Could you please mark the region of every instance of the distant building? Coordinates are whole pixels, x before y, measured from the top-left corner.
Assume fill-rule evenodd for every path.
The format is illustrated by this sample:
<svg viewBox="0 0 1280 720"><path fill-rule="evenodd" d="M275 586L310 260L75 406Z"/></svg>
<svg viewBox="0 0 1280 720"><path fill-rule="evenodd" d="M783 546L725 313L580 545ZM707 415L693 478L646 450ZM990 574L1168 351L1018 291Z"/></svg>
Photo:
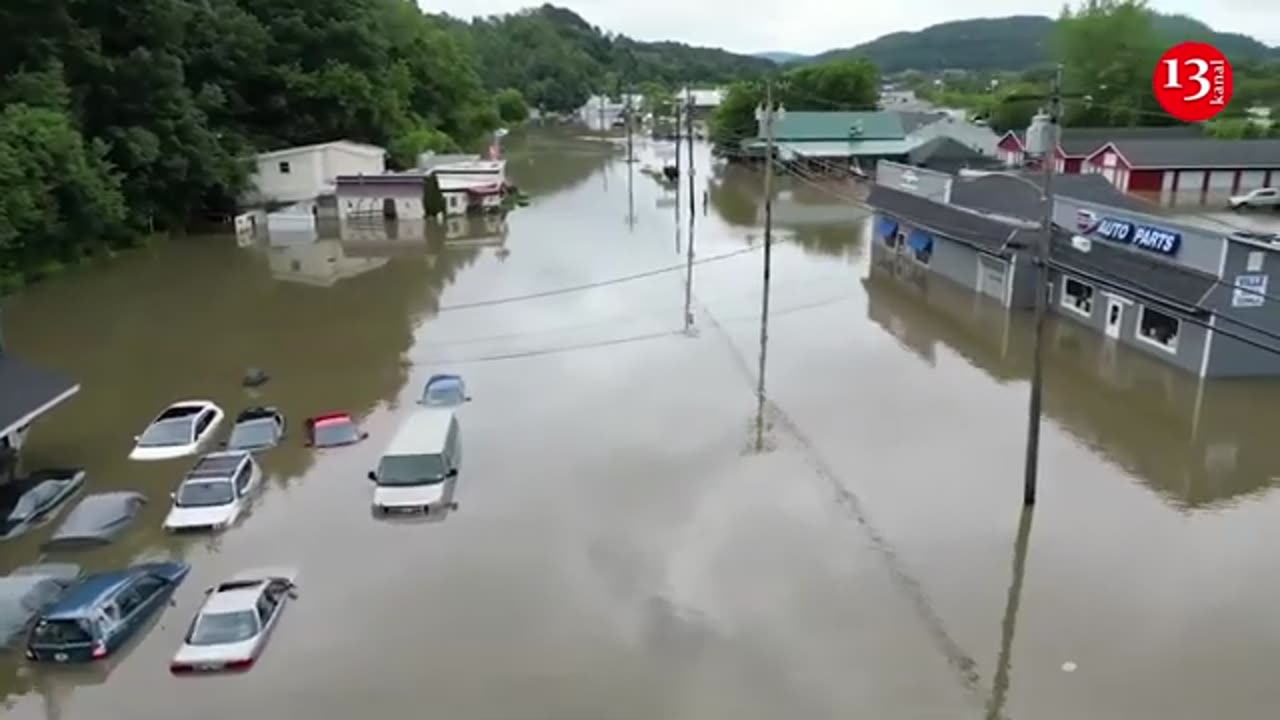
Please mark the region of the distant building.
<svg viewBox="0 0 1280 720"><path fill-rule="evenodd" d="M1185 139L1130 139L1114 140L1090 154L1083 163L1082 173L1100 174L1122 191L1147 193L1158 196L1163 204L1186 204L1223 203L1227 197L1259 188L1280 185L1280 140L1223 140L1207 138Z"/></svg>
<svg viewBox="0 0 1280 720"><path fill-rule="evenodd" d="M930 113L904 113L904 125L913 125L906 129L908 139L914 143L921 144L940 137L949 138L981 155L995 159L997 155L999 138L989 127L971 122L946 112Z"/></svg>
<svg viewBox="0 0 1280 720"><path fill-rule="evenodd" d="M346 220L362 217L379 216L389 219L417 220L426 217L424 199L427 177L434 175L445 201L445 215L456 216L475 211L489 212L500 209L507 190L504 160L482 160L466 159L432 165L431 169L373 175L346 175L337 177L335 195L339 219Z"/></svg>
<svg viewBox="0 0 1280 720"><path fill-rule="evenodd" d="M1061 129L1059 146L1055 154L1057 159L1057 173L1072 174L1081 172L1084 160L1109 142L1124 139L1186 139L1203 137L1203 131L1199 125L1183 125L1177 126L1145 127L1065 127ZM997 142L997 155L1010 167L1022 167L1028 159L1025 147L1025 133L1021 131L1007 131Z"/></svg>
<svg viewBox="0 0 1280 720"><path fill-rule="evenodd" d="M819 171L837 167L865 168L870 173L879 159L905 159L913 144L906 137L900 117L896 113L883 111L842 112L785 111L774 121L774 139L777 156L783 161L805 164ZM756 138L744 143L744 149L753 153L763 152L767 143L762 126Z"/></svg>
<svg viewBox="0 0 1280 720"><path fill-rule="evenodd" d="M907 163L914 166L954 174L966 170L990 170L1003 169L1003 163L992 155L982 153L946 135L939 135L914 147L907 155Z"/></svg>
<svg viewBox="0 0 1280 720"><path fill-rule="evenodd" d="M244 197L245 204L252 205L299 202L334 192L337 176L362 174L373 175L386 172L386 152L383 148L344 140L319 144L288 148L258 154L255 159L256 168L251 177L252 191Z"/></svg>

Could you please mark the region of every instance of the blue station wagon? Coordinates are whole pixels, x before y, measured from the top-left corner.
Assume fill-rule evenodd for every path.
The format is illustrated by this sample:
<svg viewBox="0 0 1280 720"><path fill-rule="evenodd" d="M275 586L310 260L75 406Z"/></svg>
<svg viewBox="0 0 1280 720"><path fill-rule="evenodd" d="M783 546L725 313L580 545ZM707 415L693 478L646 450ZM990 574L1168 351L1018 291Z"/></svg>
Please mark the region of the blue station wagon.
<svg viewBox="0 0 1280 720"><path fill-rule="evenodd" d="M26 656L33 661L60 663L86 663L108 657L146 626L147 621L162 609L191 568L188 564L179 562L160 562L143 564L89 576L70 588L59 600L42 613L30 632Z"/></svg>

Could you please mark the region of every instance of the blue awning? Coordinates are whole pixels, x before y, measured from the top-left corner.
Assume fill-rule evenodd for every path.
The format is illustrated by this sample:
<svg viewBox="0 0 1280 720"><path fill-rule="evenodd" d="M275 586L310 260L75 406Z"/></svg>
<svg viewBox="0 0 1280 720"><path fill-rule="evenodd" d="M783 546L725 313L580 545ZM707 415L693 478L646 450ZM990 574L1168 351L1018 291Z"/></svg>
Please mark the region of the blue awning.
<svg viewBox="0 0 1280 720"><path fill-rule="evenodd" d="M882 238L890 237L896 234L898 229L898 223L894 218L882 215L878 215L876 223L876 236Z"/></svg>
<svg viewBox="0 0 1280 720"><path fill-rule="evenodd" d="M914 250L921 252L931 252L933 243L933 237L925 232L918 230L912 230L907 239L907 245Z"/></svg>

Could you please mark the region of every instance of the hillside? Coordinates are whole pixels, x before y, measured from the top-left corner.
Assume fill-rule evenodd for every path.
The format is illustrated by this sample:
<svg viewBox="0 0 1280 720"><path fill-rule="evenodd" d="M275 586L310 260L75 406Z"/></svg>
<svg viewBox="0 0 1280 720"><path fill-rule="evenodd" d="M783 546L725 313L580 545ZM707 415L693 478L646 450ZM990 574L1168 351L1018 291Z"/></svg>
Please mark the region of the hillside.
<svg viewBox="0 0 1280 720"><path fill-rule="evenodd" d="M814 62L852 55L867 57L885 73L911 69L933 71L954 68L977 70L1022 69L1049 61L1053 53L1053 19L1041 16L1012 16L1000 18L984 18L944 23L915 32L892 33L851 48L832 50L814 57ZM1172 41L1191 39L1209 41L1234 60L1280 58L1280 48L1271 48L1253 38L1233 33L1218 33L1199 21L1183 16L1156 15L1155 27Z"/></svg>
<svg viewBox="0 0 1280 720"><path fill-rule="evenodd" d="M766 59L778 64L784 64L805 59L808 57L800 53L781 51L767 51L765 52L752 53L752 57Z"/></svg>

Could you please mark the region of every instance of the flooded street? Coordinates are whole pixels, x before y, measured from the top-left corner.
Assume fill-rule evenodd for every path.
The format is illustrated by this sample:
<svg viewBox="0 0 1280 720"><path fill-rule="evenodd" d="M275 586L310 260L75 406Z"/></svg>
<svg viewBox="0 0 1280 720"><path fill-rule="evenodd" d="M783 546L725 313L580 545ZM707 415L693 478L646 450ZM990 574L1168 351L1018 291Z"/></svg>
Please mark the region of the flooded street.
<svg viewBox="0 0 1280 720"><path fill-rule="evenodd" d="M922 285L870 260L866 213L826 192L785 184L776 204L763 449L756 446L762 243L760 177L734 167L711 173L707 149L697 148L693 332L684 333L687 227L676 230L675 193L617 154L565 137L539 137L513 149L508 172L533 201L500 221L475 219L425 241L414 227L356 227L317 242L238 245L233 236L162 243L56 279L5 301L4 339L16 354L76 377L83 390L32 428L24 466L84 465L88 492L136 488L150 499L138 523L112 545L77 557L92 570L165 557L187 560L193 570L158 623L116 658L82 673L33 667L11 652L0 657L0 701L5 719L112 720L278 716L333 720L424 716L484 720L931 718L1268 718L1280 697L1271 662L1280 646L1275 563L1280 382L1201 382L1065 321L1048 324L1040 499L1032 518L1020 515L1030 349L1028 319L934 278ZM173 489L193 459L146 463L126 460L134 436L169 401L208 398L228 411L273 404L290 418L288 440L261 457L268 485L239 524L218 536L168 536L159 529ZM459 412L466 457L448 516L388 521L370 516L367 474L432 373L462 373L474 400ZM295 565L300 588L257 667L242 676L171 678L167 667L209 585L242 568ZM302 446L302 419L331 410L356 414L371 437L360 445L316 451ZM0 573L34 561L57 521L0 546ZM240 385L246 368L264 368L272 380L252 391Z"/></svg>

